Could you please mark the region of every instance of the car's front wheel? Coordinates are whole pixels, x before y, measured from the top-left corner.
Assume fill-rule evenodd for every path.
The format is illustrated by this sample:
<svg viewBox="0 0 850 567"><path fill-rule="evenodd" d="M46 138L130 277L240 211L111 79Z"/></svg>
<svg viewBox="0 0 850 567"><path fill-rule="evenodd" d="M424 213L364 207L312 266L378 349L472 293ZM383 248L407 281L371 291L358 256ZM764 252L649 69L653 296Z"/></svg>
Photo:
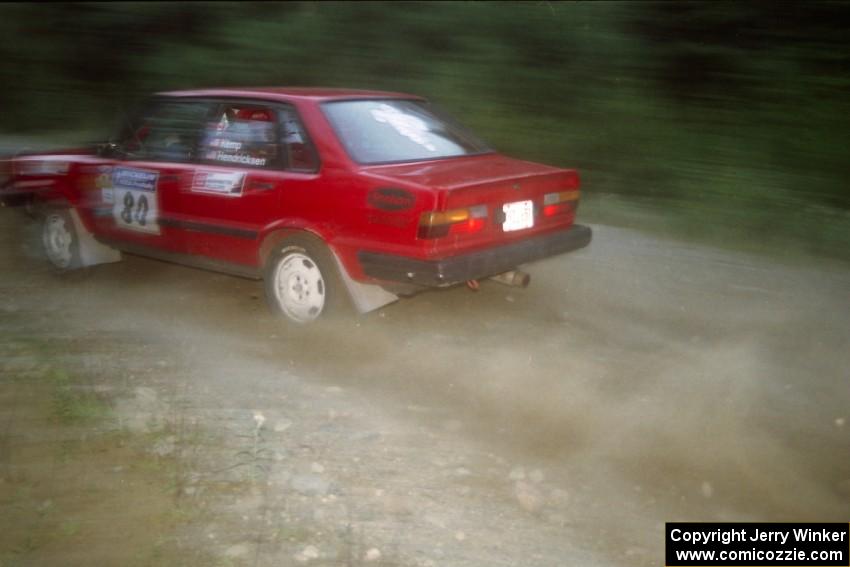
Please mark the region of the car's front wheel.
<svg viewBox="0 0 850 567"><path fill-rule="evenodd" d="M52 267L60 272L80 267L80 249L79 240L70 213L65 209L49 209L44 213L42 228L42 243L45 254Z"/></svg>
<svg viewBox="0 0 850 567"><path fill-rule="evenodd" d="M283 241L276 252L267 263L265 273L265 289L267 298L272 310L294 323L302 325L314 322L319 318L326 319L339 313L345 304L345 294L335 262L327 248L315 238L297 235Z"/></svg>

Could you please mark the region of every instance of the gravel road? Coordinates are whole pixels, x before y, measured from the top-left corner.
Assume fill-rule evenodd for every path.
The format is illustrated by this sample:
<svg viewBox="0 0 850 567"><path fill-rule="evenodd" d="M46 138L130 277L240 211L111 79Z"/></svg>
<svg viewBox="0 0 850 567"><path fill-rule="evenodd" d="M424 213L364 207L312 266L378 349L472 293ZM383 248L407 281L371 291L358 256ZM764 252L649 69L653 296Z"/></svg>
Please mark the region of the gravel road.
<svg viewBox="0 0 850 567"><path fill-rule="evenodd" d="M525 291L486 281L476 293L461 287L417 296L356 319L294 331L267 314L260 283L129 256L123 262L61 277L51 274L39 256L34 230L20 213L0 209L0 316L13 313L29 334L91 340L93 349L67 362L113 383L120 394L111 403L127 427L154 428L158 420L176 419L206 432L186 461L186 493L214 512L185 530L230 565L384 565L459 566L662 565L664 521L847 521L850 496L850 268L811 259L788 263L648 236L636 231L598 225L590 248L527 267L533 282ZM155 449L167 454L183 443L178 436ZM227 493L226 482L249 482L251 489Z"/></svg>

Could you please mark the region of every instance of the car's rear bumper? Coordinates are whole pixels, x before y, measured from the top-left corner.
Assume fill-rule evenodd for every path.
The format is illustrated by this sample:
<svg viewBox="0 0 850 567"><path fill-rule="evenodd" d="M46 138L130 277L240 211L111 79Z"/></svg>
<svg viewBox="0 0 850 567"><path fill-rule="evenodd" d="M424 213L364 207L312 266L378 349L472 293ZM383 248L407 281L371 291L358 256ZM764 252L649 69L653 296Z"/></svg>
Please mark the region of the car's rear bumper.
<svg viewBox="0 0 850 567"><path fill-rule="evenodd" d="M451 285L471 280L489 277L514 269L520 265L579 249L588 245L592 238L592 232L589 227L582 225L573 225L570 229L472 253L454 256L438 260L427 261L400 256L366 251L359 252L358 257L365 275L379 280L408 283L422 286L435 287Z"/></svg>

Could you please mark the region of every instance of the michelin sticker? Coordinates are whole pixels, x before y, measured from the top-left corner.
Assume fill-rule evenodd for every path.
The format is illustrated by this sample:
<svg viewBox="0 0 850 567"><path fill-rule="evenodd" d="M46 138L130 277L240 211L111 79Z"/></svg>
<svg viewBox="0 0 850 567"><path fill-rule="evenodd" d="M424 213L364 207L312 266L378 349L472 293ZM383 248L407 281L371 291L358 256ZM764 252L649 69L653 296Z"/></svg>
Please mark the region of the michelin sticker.
<svg viewBox="0 0 850 567"><path fill-rule="evenodd" d="M160 228L158 224L158 209L157 186L158 173L149 171L129 168L115 168L112 175L112 185L113 217L117 227L129 230L153 234L160 234Z"/></svg>
<svg viewBox="0 0 850 567"><path fill-rule="evenodd" d="M195 173L192 185L192 191L212 193L223 195L237 196L241 195L244 182L245 174L240 172L201 171Z"/></svg>

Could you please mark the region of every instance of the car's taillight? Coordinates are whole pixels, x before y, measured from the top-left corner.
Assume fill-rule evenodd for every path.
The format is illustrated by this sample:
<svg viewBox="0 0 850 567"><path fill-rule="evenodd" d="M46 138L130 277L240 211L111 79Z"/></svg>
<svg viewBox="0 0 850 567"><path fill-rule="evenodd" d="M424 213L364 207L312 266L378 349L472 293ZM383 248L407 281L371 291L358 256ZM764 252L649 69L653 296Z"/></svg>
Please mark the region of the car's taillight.
<svg viewBox="0 0 850 567"><path fill-rule="evenodd" d="M543 216L548 217L554 216L561 213L575 210L580 196L579 191L569 191L550 193L544 195L543 206Z"/></svg>
<svg viewBox="0 0 850 567"><path fill-rule="evenodd" d="M421 215L419 224L418 235L419 239L431 239L443 237L450 235L474 233L480 231L485 225L488 213L486 205L480 205L468 208L457 209L441 212L426 212Z"/></svg>

